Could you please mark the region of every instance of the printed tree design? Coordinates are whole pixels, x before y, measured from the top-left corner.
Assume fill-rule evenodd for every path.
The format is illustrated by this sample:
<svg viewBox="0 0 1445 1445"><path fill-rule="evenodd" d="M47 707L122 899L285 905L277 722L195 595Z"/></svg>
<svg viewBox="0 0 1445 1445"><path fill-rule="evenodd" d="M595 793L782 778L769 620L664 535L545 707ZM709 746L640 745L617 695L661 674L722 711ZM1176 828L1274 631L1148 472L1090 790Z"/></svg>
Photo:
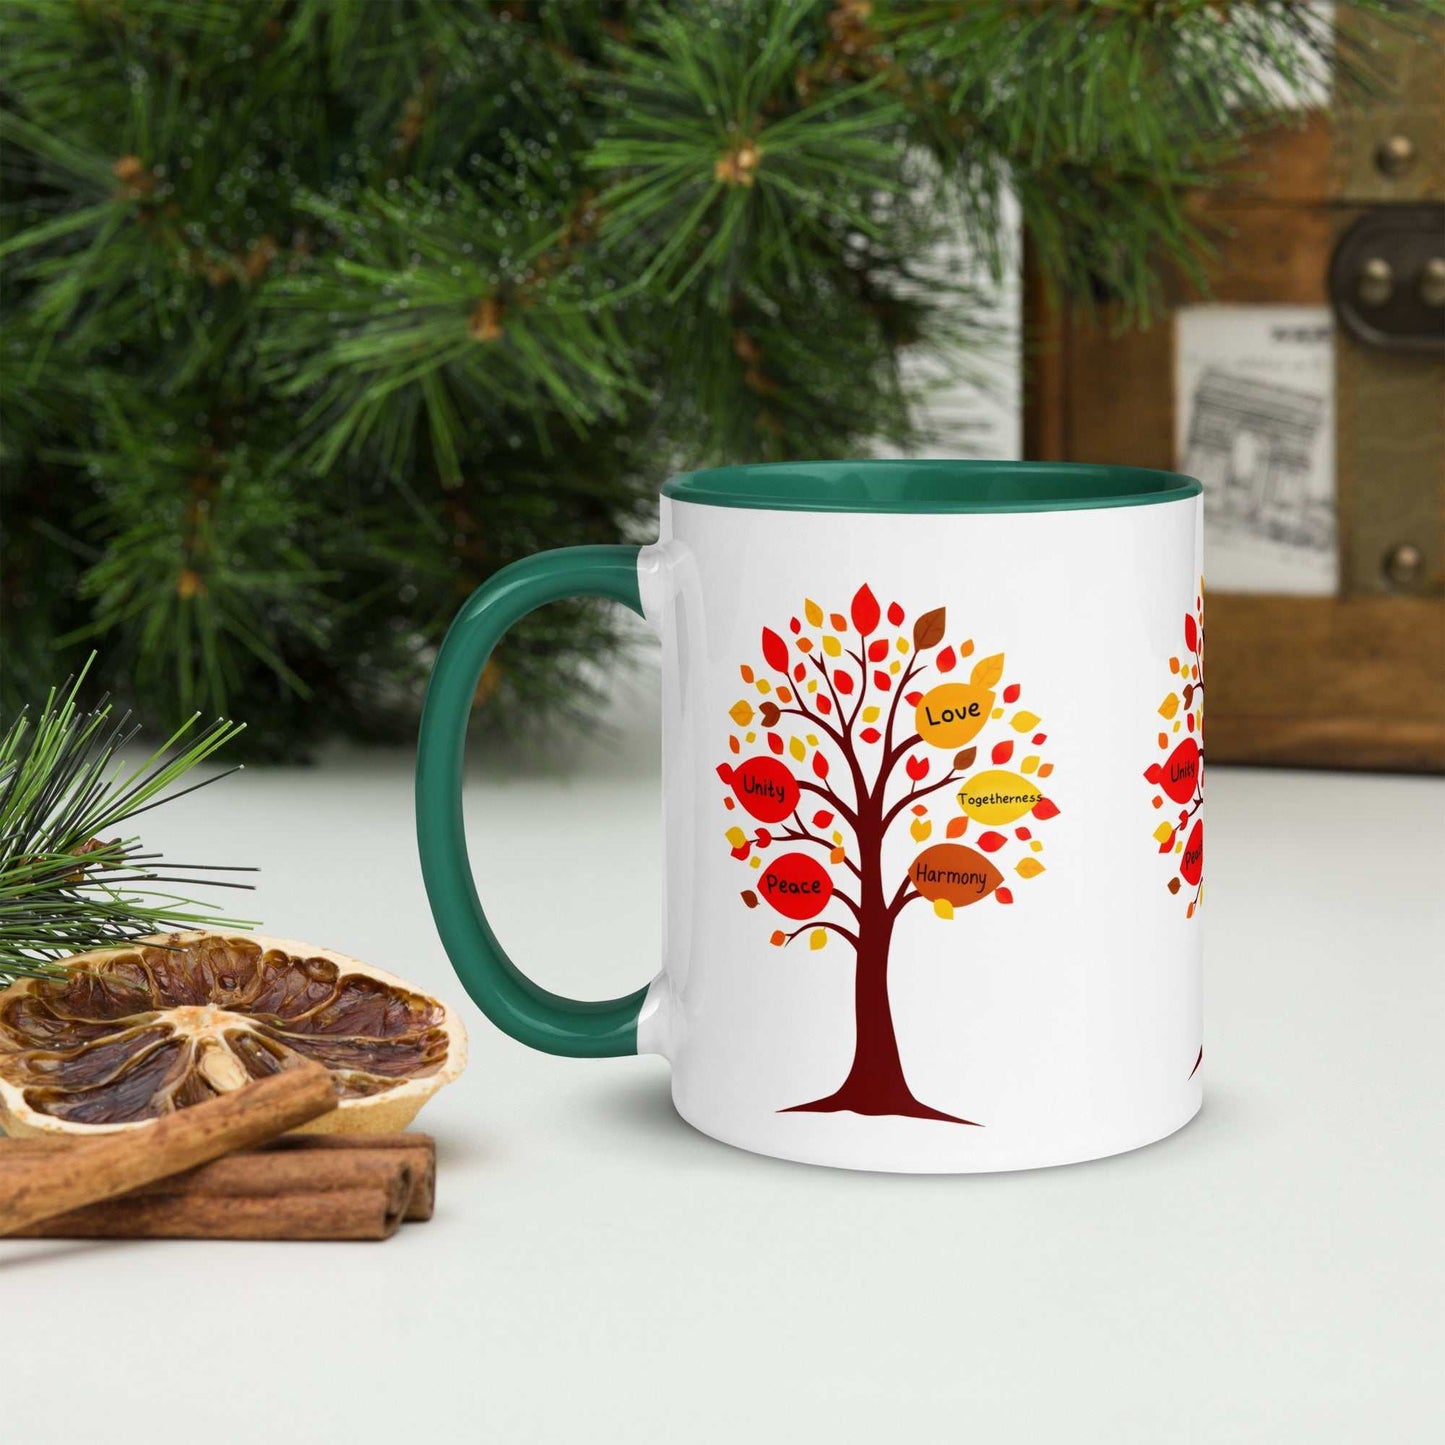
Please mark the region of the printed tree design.
<svg viewBox="0 0 1445 1445"><path fill-rule="evenodd" d="M905 611L894 601L885 615L866 584L853 596L847 616L805 601L804 619L790 618L787 637L765 626L761 634L762 667L741 666L741 679L760 696L740 699L729 712L738 730L728 740L734 759L716 770L731 791L723 807L751 815L751 829L735 823L726 833L733 855L759 876L740 896L750 910L766 904L790 925L772 932L771 943L784 948L806 933L810 949L822 949L833 935L851 948L854 961L855 1046L852 1067L836 1091L783 1112L836 1112L974 1123L933 1109L915 1099L902 1068L889 997L889 958L895 925L905 908L925 898L940 921L987 897L1007 906L1015 901L1002 869L1026 881L1043 874L1042 843L1023 818L1045 823L1060 812L1038 785L1053 772L1038 750L1047 741L1035 713L1016 708L1021 687L1004 681L1004 654L987 655L972 665L966 681L951 676L975 650L972 639L945 646L946 609L925 611L904 634ZM883 877L884 841L905 822L914 844L927 845L934 832L931 810L947 789L957 811L946 822L943 841L922 848L901 878ZM980 735L997 721L999 735L980 766ZM973 847L960 842L976 823Z"/></svg>
<svg viewBox="0 0 1445 1445"><path fill-rule="evenodd" d="M1148 767L1142 776L1159 790L1152 799L1154 808L1178 807L1178 814L1163 819L1154 832L1160 853L1178 862L1166 885L1171 893L1188 897L1186 916L1192 917L1202 902L1204 832L1203 819L1196 816L1202 807L1204 762L1203 733L1204 677L1203 666L1204 627L1203 614L1203 585L1201 581L1194 612L1185 614L1183 626L1184 654L1170 658L1170 669L1179 684L1166 695L1158 710L1166 725L1157 735L1158 748L1168 756Z"/></svg>

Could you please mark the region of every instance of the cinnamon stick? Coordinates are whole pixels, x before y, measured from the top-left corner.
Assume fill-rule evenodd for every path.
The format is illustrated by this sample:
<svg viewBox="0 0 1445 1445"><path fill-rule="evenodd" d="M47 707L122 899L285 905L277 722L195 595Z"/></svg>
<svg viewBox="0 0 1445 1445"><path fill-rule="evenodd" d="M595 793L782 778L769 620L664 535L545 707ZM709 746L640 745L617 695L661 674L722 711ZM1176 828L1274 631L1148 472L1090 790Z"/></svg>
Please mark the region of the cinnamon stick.
<svg viewBox="0 0 1445 1445"><path fill-rule="evenodd" d="M306 1063L246 1085L219 1098L166 1115L145 1126L74 1143L70 1147L35 1156L24 1170L10 1170L0 1182L0 1236L14 1234L46 1219L101 1201L207 1162L232 1151L259 1144L336 1108L338 1101L328 1072L319 1065Z"/></svg>
<svg viewBox="0 0 1445 1445"><path fill-rule="evenodd" d="M252 1150L237 1152L143 1189L147 1194L158 1191L262 1195L284 1191L314 1192L372 1180L371 1170L401 1158L411 1172L412 1186L404 1217L408 1221L424 1221L433 1217L435 1194L435 1143L430 1135L415 1133L376 1135L351 1134L317 1135L292 1133L269 1141ZM36 1156L74 1148L76 1142L68 1139L22 1138L0 1140L0 1195L9 1172L27 1168Z"/></svg>
<svg viewBox="0 0 1445 1445"><path fill-rule="evenodd" d="M305 1153L316 1151L359 1152L370 1150L397 1151L405 1154L413 1173L413 1192L405 1217L407 1221L425 1221L433 1218L436 1184L436 1154L434 1137L421 1133L396 1133L380 1135L331 1134L327 1135L291 1134L271 1141L262 1147L268 1151L295 1151Z"/></svg>
<svg viewBox="0 0 1445 1445"><path fill-rule="evenodd" d="M146 1194L108 1200L29 1224L14 1232L12 1237L35 1238L213 1239L236 1240L384 1240L394 1233L402 1220L409 1183L402 1182L403 1166L393 1186L367 1185L312 1192L297 1191L268 1196L231 1196L204 1193Z"/></svg>

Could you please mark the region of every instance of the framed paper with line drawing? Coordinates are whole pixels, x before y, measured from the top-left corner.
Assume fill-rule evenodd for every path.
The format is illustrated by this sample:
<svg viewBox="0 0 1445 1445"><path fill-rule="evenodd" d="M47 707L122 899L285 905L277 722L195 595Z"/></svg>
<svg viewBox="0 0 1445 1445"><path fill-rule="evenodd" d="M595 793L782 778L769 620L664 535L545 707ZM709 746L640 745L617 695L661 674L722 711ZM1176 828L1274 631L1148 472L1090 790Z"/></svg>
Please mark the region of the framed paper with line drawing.
<svg viewBox="0 0 1445 1445"><path fill-rule="evenodd" d="M1209 583L1212 590L1303 595L1334 595L1339 585L1334 442L1333 326L1328 308L1308 306L1197 305L1180 307L1176 319L1175 386L1176 457L1179 469L1202 480L1205 490L1205 541Z"/></svg>

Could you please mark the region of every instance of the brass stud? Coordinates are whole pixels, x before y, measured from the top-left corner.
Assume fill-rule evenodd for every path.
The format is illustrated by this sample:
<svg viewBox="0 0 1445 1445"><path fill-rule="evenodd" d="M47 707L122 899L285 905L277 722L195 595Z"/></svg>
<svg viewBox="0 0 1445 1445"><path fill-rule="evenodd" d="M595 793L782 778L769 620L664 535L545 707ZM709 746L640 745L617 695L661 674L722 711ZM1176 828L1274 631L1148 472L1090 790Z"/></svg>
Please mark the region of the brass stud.
<svg viewBox="0 0 1445 1445"><path fill-rule="evenodd" d="M1426 305L1432 307L1445 307L1445 257L1430 257L1423 265L1419 280L1419 293L1421 301Z"/></svg>
<svg viewBox="0 0 1445 1445"><path fill-rule="evenodd" d="M1363 304L1374 307L1381 306L1390 300L1394 290L1394 273L1388 261L1378 256L1367 259L1361 267L1357 281L1357 295Z"/></svg>
<svg viewBox="0 0 1445 1445"><path fill-rule="evenodd" d="M1383 563L1383 571L1387 580L1396 587L1409 588L1419 581L1424 569L1424 557L1420 548L1409 542L1395 545L1386 553Z"/></svg>
<svg viewBox="0 0 1445 1445"><path fill-rule="evenodd" d="M1410 138L1402 134L1395 134L1380 142L1376 150L1375 157L1377 167L1382 174L1392 177L1398 177L1409 169L1415 159L1415 148Z"/></svg>

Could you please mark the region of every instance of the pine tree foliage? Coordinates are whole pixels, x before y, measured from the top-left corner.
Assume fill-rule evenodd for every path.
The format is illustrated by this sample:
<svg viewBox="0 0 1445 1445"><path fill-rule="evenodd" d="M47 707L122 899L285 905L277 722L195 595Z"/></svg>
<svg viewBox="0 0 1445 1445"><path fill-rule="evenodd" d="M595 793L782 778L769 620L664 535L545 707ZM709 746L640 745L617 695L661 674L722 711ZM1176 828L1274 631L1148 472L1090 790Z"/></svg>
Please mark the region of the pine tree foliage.
<svg viewBox="0 0 1445 1445"><path fill-rule="evenodd" d="M116 717L105 697L92 709L77 705L78 680L61 693L52 690L35 714L23 710L0 735L0 988L18 976L43 976L56 959L178 928L248 926L171 891L174 886L249 887L223 875L247 870L176 862L144 850L138 837L119 832L140 814L226 775L213 773L180 789L178 782L241 732L238 724L220 720L197 731L188 719L153 756L137 765L121 757L139 729L129 716Z"/></svg>
<svg viewBox="0 0 1445 1445"><path fill-rule="evenodd" d="M675 465L842 454L920 439L898 358L922 347L966 355L983 334L976 275L941 280L928 267L941 242L966 233L997 272L1000 198L1012 186L1048 274L1073 298L1109 298L1146 317L1166 268L1195 268L1207 244L1180 200L1305 90L1331 35L1317 8L1288 0L1077 0L930 4L856 0L387 0L9 0L0 12L1 227L4 706L40 698L53 675L99 647L103 683L163 730L197 709L245 718L252 750L294 754L328 733L397 737L411 727L431 652L461 599L502 564L540 547L635 535L659 480ZM608 612L559 604L517 628L483 687L491 717L517 723L566 707L616 641ZM1373 0L1360 8L1408 23L1429 5ZM1368 74L1370 54L1346 46L1346 64Z"/></svg>

